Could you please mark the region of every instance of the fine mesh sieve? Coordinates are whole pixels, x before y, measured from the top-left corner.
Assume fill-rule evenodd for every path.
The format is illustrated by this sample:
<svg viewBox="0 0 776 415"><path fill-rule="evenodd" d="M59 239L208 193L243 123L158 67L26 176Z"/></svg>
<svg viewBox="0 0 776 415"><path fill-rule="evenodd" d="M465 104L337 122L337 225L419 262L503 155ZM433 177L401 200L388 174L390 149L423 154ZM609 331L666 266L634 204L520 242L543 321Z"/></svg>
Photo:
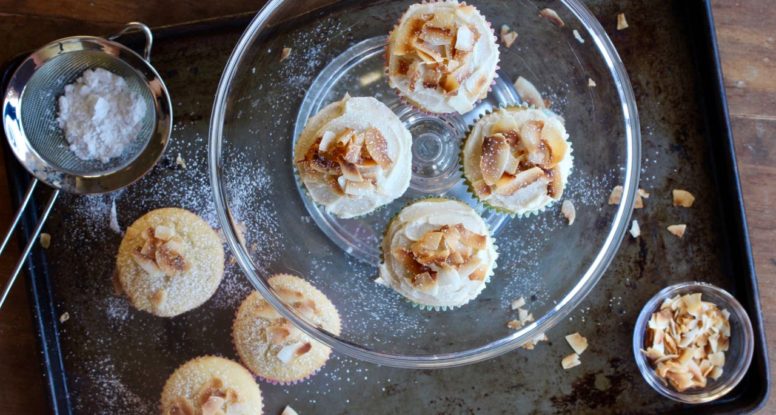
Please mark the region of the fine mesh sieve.
<svg viewBox="0 0 776 415"><path fill-rule="evenodd" d="M143 150L153 134L156 116L154 98L142 75L120 59L100 51L84 50L58 55L35 72L23 90L20 102L20 109L22 128L31 146L41 157L57 168L75 175L88 175L103 174L117 170L132 162ZM120 156L103 163L98 160L82 160L71 151L57 120L58 112L58 100L64 93L65 86L74 82L88 69L101 68L120 76L126 80L129 90L145 102L146 110L139 135Z"/></svg>
<svg viewBox="0 0 776 415"><path fill-rule="evenodd" d="M153 167L164 152L172 127L172 113L170 99L165 85L150 63L152 36L150 29L142 23L132 22L117 34L108 38L82 36L65 38L49 43L22 61L8 82L3 103L3 127L11 149L19 161L35 178L30 182L21 205L0 245L0 255L4 251L16 226L40 181L54 188L12 274L0 294L0 308L4 302L43 226L55 202L60 190L71 193L86 194L110 192L127 186L139 179ZM59 97L63 95L65 86L74 82L87 70L101 68L125 78L130 90L138 95L146 104L146 111L138 136L121 155L106 162L81 160L71 150L57 119ZM113 40L131 31L140 31L145 37L145 47L142 57L127 47Z"/></svg>

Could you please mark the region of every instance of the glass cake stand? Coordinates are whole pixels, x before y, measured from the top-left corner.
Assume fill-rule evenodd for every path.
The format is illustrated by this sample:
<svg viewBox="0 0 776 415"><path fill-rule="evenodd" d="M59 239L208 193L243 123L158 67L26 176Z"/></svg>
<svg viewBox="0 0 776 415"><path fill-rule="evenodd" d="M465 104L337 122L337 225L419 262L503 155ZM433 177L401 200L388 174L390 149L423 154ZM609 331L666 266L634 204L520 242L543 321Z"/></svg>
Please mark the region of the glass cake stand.
<svg viewBox="0 0 776 415"><path fill-rule="evenodd" d="M388 85L384 73L384 48L387 35L412 1L312 1L301 7L298 1L269 1L246 29L228 60L216 95L210 128L209 169L219 218L228 243L250 282L286 317L305 332L343 354L374 363L406 368L438 368L474 363L508 352L535 338L564 318L593 288L610 263L628 227L638 182L640 149L639 125L633 92L621 60L599 22L576 0L537 2L526 0L472 2L497 30L506 24L519 35L510 49L501 44L500 70L488 96L466 115L431 116L406 106ZM327 104L342 98L346 92L353 96L373 96L391 108L413 134L413 175L408 192L391 204L363 217L340 220L309 199L293 167L293 145L308 119ZM519 75L531 81L564 119L573 149L574 167L563 197L573 202L577 211L575 223L568 225L557 203L536 215L520 218L489 212L470 196L462 179L459 160L460 144L470 126L482 115L496 107L522 103L512 84ZM500 254L495 274L481 295L465 306L451 311L425 311L415 307L389 288L376 284L380 240L389 219L413 199L439 195L467 202L483 215L495 238ZM338 308L344 325L339 337L308 323L281 302L267 285L267 278L278 271L301 275L323 291ZM510 302L522 296L536 320L516 331L505 324L516 317ZM562 28L539 15L545 6L554 9L566 24ZM621 205L608 206L608 193L616 185L625 187Z"/></svg>

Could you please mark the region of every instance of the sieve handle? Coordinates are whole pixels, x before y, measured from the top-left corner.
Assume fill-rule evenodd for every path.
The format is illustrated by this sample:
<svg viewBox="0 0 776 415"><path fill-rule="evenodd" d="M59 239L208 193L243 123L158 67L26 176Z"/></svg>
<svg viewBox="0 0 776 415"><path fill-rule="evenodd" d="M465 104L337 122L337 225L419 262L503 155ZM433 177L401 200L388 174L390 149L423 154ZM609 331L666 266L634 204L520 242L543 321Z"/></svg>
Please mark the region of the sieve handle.
<svg viewBox="0 0 776 415"><path fill-rule="evenodd" d="M28 255L37 241L40 233L50 213L59 194L59 190L55 189L51 195L37 224L24 249L22 254L13 270L11 275L7 280L0 295L0 307L1 309L14 283L21 271ZM0 246L0 256L3 253L21 217L27 206L38 183L38 179L33 179L33 181L29 184L23 200Z"/></svg>
<svg viewBox="0 0 776 415"><path fill-rule="evenodd" d="M153 41L153 34L148 26L140 22L128 22L122 30L115 34L108 37L111 40L115 40L124 35L128 33L135 32L142 32L145 37L146 41L143 52L143 59L150 63L150 58Z"/></svg>

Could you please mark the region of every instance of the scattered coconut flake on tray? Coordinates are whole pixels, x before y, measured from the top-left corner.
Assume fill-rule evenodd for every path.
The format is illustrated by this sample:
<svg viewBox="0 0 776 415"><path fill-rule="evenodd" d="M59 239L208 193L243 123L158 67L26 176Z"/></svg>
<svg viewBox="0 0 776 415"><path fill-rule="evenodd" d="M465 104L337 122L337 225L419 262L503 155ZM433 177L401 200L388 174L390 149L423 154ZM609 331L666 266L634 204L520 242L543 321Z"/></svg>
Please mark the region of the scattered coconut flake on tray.
<svg viewBox="0 0 776 415"><path fill-rule="evenodd" d="M289 405L287 405L283 410L281 414L282 415L298 415L298 413Z"/></svg>
<svg viewBox="0 0 776 415"><path fill-rule="evenodd" d="M623 193L624 186L618 185L613 188L611 192L608 200L608 204L613 205L619 205L621 201ZM649 198L650 194L643 189L639 188L637 192L636 198L634 202L634 209L640 209L644 207L644 199Z"/></svg>
<svg viewBox="0 0 776 415"><path fill-rule="evenodd" d="M176 165L182 168L182 169L186 169L187 167L186 163L182 156L181 157L181 153L178 153L175 161Z"/></svg>
<svg viewBox="0 0 776 415"><path fill-rule="evenodd" d="M667 299L662 304L659 310L653 313L648 323L646 340L642 352L652 364L658 377L665 383L670 385L679 392L694 388L704 388L707 383L707 378L718 379L722 374L725 361L725 353L728 349L731 332L728 311L719 309L714 303L702 301L702 293L692 293Z"/></svg>
<svg viewBox="0 0 776 415"><path fill-rule="evenodd" d="M47 233L40 233L39 237L39 241L42 248L47 250L50 246L51 239L51 235Z"/></svg>
<svg viewBox="0 0 776 415"><path fill-rule="evenodd" d="M503 44L509 49L517 39L518 35L515 31L511 30L508 25L502 25L500 31L500 38Z"/></svg>
<svg viewBox="0 0 776 415"><path fill-rule="evenodd" d="M637 238L641 235L640 225L639 225L637 220L635 218L632 222L632 223L631 227L629 231L633 238Z"/></svg>
<svg viewBox="0 0 776 415"><path fill-rule="evenodd" d="M577 29L574 29L572 33L577 41L582 44L586 42L585 41Z"/></svg>
<svg viewBox="0 0 776 415"><path fill-rule="evenodd" d="M593 79L592 78L588 78L588 87L593 88L597 86L597 85Z"/></svg>
<svg viewBox="0 0 776 415"><path fill-rule="evenodd" d="M548 20L554 24L559 27L564 27L565 25L564 21L560 17L557 12L550 8L545 8L540 11L539 15L544 18Z"/></svg>
<svg viewBox="0 0 776 415"><path fill-rule="evenodd" d="M564 370L565 370L581 365L581 362L577 353L573 353L571 354L566 356L562 359L561 364Z"/></svg>
<svg viewBox="0 0 776 415"><path fill-rule="evenodd" d="M566 341L571 347L577 355L581 355L588 347L588 342L586 338L577 332L565 336Z"/></svg>
<svg viewBox="0 0 776 415"><path fill-rule="evenodd" d="M512 310L516 310L524 306L525 304L525 299L522 297L521 297L516 300L514 300L511 304L511 308Z"/></svg>
<svg viewBox="0 0 776 415"><path fill-rule="evenodd" d="M526 350L533 350L538 343L544 341L544 342L549 341L545 333L544 333L539 334L539 335L523 344L521 347L522 348Z"/></svg>
<svg viewBox="0 0 776 415"><path fill-rule="evenodd" d="M118 222L116 202L116 198L112 198L111 208L110 212L109 221L109 228L114 232L118 234L122 234L120 226Z"/></svg>
<svg viewBox="0 0 776 415"><path fill-rule="evenodd" d="M690 208L693 204L696 198L691 193L685 190L679 189L672 189L673 202L673 206L679 207Z"/></svg>
<svg viewBox="0 0 776 415"><path fill-rule="evenodd" d="M684 235L686 230L686 224L677 224L675 225L671 225L667 227L667 230L674 235L682 239Z"/></svg>
<svg viewBox="0 0 776 415"><path fill-rule="evenodd" d="M68 312L65 312L60 315L59 320L60 323L64 323L70 319L70 316Z"/></svg>
<svg viewBox="0 0 776 415"><path fill-rule="evenodd" d="M514 86L518 94L523 101L539 109L545 108L545 103L537 88L529 81L521 76L520 75L514 83Z"/></svg>
<svg viewBox="0 0 776 415"><path fill-rule="evenodd" d="M628 24L624 13L619 13L617 16L617 30L620 31L628 28L629 26Z"/></svg>
<svg viewBox="0 0 776 415"><path fill-rule="evenodd" d="M561 212L568 221L568 225L571 225L575 222L576 212L574 204L569 200L564 200L561 207Z"/></svg>
<svg viewBox="0 0 776 415"><path fill-rule="evenodd" d="M281 52L280 58L280 62L282 62L289 58L290 55L292 51L292 49L287 47L284 47Z"/></svg>

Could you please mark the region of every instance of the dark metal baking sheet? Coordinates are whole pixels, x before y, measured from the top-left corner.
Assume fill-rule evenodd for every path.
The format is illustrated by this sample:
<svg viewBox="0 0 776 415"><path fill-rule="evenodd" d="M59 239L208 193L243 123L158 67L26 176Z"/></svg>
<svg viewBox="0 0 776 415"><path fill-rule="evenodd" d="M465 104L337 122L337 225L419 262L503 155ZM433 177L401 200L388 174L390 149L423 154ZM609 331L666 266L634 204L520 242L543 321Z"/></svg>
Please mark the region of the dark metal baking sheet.
<svg viewBox="0 0 776 415"><path fill-rule="evenodd" d="M281 387L262 384L266 413L277 413L286 403L304 413L646 413L669 412L737 413L754 411L768 399L769 375L761 313L709 4L705 2L608 1L587 2L613 39L629 72L638 99L643 135L642 187L652 193L645 209L634 214L642 226L642 238L624 240L618 256L594 292L568 320L549 332L550 341L531 351L520 350L478 365L438 371L412 371L373 366L336 355L316 377L301 386ZM26 280L32 299L44 370L54 413L156 413L160 390L168 374L188 359L203 353L235 357L228 334L235 305L249 288L233 265L215 298L199 309L175 319L159 319L134 311L113 294L110 280L113 258L120 239L107 225L110 196L86 198L65 195L56 208L45 230L54 236L50 250L33 249ZM727 397L699 408L685 406L659 397L642 381L630 353L631 329L642 304L661 287L682 280L705 280L730 290L749 311L757 338L753 363L743 382ZM153 173L119 197L119 219L123 227L149 209L171 204L186 207L214 220L206 176L205 141L212 97L224 63L250 15L157 29L153 60L173 96L175 119L172 147ZM581 366L567 372L560 369L559 361L568 351L562 336L578 330L592 341ZM14 203L18 202L29 177L6 150L6 160ZM669 208L671 188L689 188L699 197L693 209L678 212ZM675 221L691 224L682 241L666 235L664 226ZM621 32L614 30L616 13L625 11L631 27ZM37 216L32 211L24 217L24 229L27 233ZM173 163L178 152L189 163L185 170ZM72 317L63 324L57 320L64 311Z"/></svg>

